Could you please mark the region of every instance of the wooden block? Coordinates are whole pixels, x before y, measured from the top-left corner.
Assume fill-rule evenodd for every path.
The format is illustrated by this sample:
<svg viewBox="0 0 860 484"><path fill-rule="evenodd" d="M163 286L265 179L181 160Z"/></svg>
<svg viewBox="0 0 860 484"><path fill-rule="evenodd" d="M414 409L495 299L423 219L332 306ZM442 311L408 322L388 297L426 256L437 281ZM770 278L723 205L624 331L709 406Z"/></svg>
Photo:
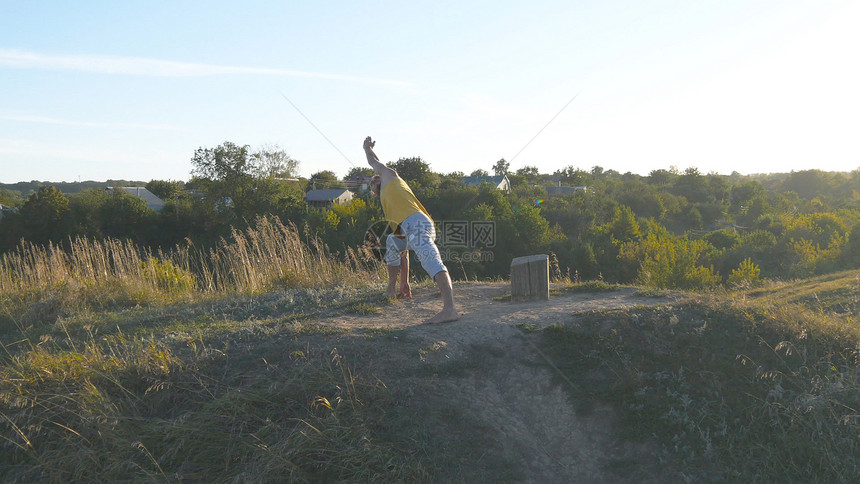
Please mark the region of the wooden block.
<svg viewBox="0 0 860 484"><path fill-rule="evenodd" d="M538 299L549 300L549 260L548 255L541 254L514 258L511 264L511 288L512 300L529 300Z"/></svg>

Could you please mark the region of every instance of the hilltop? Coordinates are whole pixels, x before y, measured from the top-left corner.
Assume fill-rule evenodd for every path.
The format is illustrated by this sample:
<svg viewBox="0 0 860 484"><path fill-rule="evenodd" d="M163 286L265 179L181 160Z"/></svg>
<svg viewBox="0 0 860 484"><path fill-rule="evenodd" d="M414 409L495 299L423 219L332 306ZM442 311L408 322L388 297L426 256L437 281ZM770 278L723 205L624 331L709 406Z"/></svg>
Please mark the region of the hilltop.
<svg viewBox="0 0 860 484"><path fill-rule="evenodd" d="M388 300L374 287L331 286L278 291L60 318L52 326L28 328L24 339L10 326L0 331L5 350L0 407L5 417L1 467L3 480L130 479L232 481L379 480L499 482L655 482L706 477L758 480L779 478L847 482L860 476L855 457L858 449L858 309L860 272L854 271L809 280L723 294L677 293L594 282L554 285L551 301L511 303L507 282L457 283L454 290L463 318L446 325L421 325L441 304L432 286L417 287L414 300Z"/></svg>

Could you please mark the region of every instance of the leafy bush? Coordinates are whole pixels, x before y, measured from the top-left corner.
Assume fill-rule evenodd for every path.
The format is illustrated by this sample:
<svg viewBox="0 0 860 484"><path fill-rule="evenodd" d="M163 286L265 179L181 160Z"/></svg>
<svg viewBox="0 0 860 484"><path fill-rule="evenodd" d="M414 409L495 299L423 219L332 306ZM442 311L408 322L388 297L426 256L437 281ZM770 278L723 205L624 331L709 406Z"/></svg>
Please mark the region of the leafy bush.
<svg viewBox="0 0 860 484"><path fill-rule="evenodd" d="M744 288L754 287L760 284L760 268L748 258L739 265L737 269L733 270L727 281L730 285L737 287L746 287Z"/></svg>
<svg viewBox="0 0 860 484"><path fill-rule="evenodd" d="M196 283L193 275L167 260L162 260L156 257L150 257L142 262L144 277L152 281L157 289L161 290L174 292L179 291L190 291L195 289Z"/></svg>
<svg viewBox="0 0 860 484"><path fill-rule="evenodd" d="M701 289L717 284L720 280L711 267L703 267L698 261L709 246L705 241L675 237L652 223L649 234L637 241L628 242L622 245L619 257L625 264L638 268L636 279L638 283L651 287L660 288Z"/></svg>

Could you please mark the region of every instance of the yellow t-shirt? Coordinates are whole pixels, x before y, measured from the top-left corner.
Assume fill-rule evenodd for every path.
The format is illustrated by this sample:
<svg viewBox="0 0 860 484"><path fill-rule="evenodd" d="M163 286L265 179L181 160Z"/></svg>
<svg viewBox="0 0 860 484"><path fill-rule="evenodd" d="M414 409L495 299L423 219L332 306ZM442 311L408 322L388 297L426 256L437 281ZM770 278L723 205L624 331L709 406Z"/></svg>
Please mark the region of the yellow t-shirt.
<svg viewBox="0 0 860 484"><path fill-rule="evenodd" d="M430 217L427 211L417 199L405 181L398 177L386 184L381 190L380 195L380 199L386 219L388 220L393 230L396 230L397 226L414 213L421 212Z"/></svg>

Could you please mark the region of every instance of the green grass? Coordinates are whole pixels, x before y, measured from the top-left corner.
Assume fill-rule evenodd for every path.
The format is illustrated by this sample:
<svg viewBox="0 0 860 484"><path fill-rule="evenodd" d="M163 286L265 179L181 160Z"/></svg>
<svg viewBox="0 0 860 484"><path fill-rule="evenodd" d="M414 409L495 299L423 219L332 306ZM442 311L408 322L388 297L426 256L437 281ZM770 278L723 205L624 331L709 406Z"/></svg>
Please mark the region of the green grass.
<svg viewBox="0 0 860 484"><path fill-rule="evenodd" d="M336 349L326 351L296 342L251 351L207 346L203 340L190 340L174 347L153 339L128 338L118 334L104 339L92 334L88 339L61 341L46 340L32 348L9 352L3 362L0 407L4 439L0 444L0 476L5 481L50 481L185 480L219 482L238 480L267 481L425 481L426 471L418 460L400 450L402 446L378 431L390 398L387 388L379 381L358 376Z"/></svg>
<svg viewBox="0 0 860 484"><path fill-rule="evenodd" d="M618 412L617 432L626 439L656 443L658 461L679 480L719 482L723 481L856 482L860 475L860 386L860 333L857 320L858 306L839 305L840 312L830 312L827 305L810 304L805 294L821 291L821 279L771 290L767 299L757 290L758 301L746 294L699 296L695 301L676 306L595 312L580 315L575 325L549 327L537 335L543 349L560 372L559 383L568 389L582 412L599 403L610 403ZM837 295L852 291L850 276L829 292ZM798 296L786 298L784 291L790 290Z"/></svg>
<svg viewBox="0 0 860 484"><path fill-rule="evenodd" d="M803 280L787 282L774 282L765 287L749 291L745 294L752 299L767 302L796 303L813 310L840 313L849 313L860 304L860 276L857 271L847 271Z"/></svg>
<svg viewBox="0 0 860 484"><path fill-rule="evenodd" d="M624 285L608 283L602 280L588 280L590 281L574 282L570 283L553 285L551 288L551 295L558 295L572 293L595 293L616 291L624 287Z"/></svg>
<svg viewBox="0 0 860 484"><path fill-rule="evenodd" d="M567 294L586 293L595 293L619 291L624 285L607 283L601 280L593 280L589 281L575 282L564 281L550 284L550 297ZM500 296L493 297L493 301L504 302L511 302L511 294L508 293Z"/></svg>

